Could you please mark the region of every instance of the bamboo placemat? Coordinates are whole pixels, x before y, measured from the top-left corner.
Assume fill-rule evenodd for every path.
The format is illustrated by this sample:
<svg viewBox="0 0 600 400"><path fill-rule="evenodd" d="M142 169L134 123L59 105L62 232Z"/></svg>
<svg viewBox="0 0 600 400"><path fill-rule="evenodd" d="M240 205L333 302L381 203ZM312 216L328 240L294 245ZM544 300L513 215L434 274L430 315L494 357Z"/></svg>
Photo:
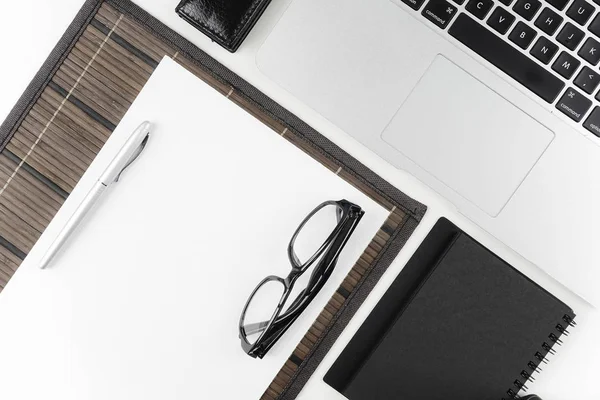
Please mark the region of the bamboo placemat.
<svg viewBox="0 0 600 400"><path fill-rule="evenodd" d="M263 395L263 399L294 399L318 364L415 229L427 208L397 190L293 115L128 0L88 0L74 21L0 129L0 292L26 256L135 99L164 55L170 57L315 159L389 210L390 215Z"/></svg>

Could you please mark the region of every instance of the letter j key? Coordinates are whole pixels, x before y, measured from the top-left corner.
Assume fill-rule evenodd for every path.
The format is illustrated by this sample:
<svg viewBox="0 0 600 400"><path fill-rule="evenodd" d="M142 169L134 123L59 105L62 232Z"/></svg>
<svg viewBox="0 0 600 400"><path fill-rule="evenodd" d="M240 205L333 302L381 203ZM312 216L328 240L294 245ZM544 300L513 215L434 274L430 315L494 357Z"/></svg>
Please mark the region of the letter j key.
<svg viewBox="0 0 600 400"><path fill-rule="evenodd" d="M567 22L563 27L557 36L557 41L562 44L570 50L575 50L585 36L585 33L570 22Z"/></svg>

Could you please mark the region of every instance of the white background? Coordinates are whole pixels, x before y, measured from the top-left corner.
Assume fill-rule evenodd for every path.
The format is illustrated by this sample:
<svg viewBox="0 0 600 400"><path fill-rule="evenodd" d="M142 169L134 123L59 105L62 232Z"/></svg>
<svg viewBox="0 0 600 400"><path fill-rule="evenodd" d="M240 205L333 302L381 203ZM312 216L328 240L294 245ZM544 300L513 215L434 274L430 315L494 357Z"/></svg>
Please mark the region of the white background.
<svg viewBox="0 0 600 400"><path fill-rule="evenodd" d="M546 400L572 398L576 395L593 400L600 399L600 388L595 382L600 373L600 348L596 340L600 335L600 318L597 311L544 274L542 270L530 264L454 211L452 206L416 180L388 165L371 152L296 100L261 75L256 67L254 57L256 51L291 0L274 0L263 17L242 47L235 55L227 53L177 17L174 12L177 1L153 0L135 0L145 9L293 112L404 192L429 206L428 214L401 254L356 316L320 369L321 374L358 327L430 228L440 216L446 216L482 243L573 307L579 316L579 326L532 387ZM2 56L0 79L0 119L4 119L83 3L81 0L59 0L51 2L39 0L31 0L26 2L4 1L0 4L0 52ZM323 394L327 392L312 380L306 391ZM335 394L326 394L326 398L336 399Z"/></svg>

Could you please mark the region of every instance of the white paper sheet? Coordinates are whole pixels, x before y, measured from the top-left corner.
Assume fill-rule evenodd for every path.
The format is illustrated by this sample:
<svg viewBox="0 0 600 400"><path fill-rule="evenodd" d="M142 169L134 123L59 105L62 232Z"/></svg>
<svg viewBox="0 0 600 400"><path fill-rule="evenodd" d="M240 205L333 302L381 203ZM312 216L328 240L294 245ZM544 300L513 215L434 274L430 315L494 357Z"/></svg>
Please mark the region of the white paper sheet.
<svg viewBox="0 0 600 400"><path fill-rule="evenodd" d="M165 58L54 221L0 297L0 342L6 344L0 358L1 398L12 399L79 400L258 399L387 216L388 212L171 60ZM242 352L237 333L239 314L250 292L261 279L270 274L285 276L290 270L286 249L293 231L310 210L324 200L345 198L360 205L366 212L327 285L303 315L263 360L254 360ZM136 126L145 119L153 122L156 128L143 155L110 190L47 270L38 270L39 259L79 201Z"/></svg>

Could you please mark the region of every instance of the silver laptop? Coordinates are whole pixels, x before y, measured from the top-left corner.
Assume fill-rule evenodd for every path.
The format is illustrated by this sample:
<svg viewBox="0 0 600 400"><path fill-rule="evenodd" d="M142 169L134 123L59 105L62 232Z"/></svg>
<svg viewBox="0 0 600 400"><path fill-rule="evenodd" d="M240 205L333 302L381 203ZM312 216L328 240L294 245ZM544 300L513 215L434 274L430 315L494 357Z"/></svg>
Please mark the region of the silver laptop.
<svg viewBox="0 0 600 400"><path fill-rule="evenodd" d="M600 306L600 39L600 6L580 0L294 0L260 49L257 58L259 70L397 168L408 171L453 203L462 213L596 307Z"/></svg>

